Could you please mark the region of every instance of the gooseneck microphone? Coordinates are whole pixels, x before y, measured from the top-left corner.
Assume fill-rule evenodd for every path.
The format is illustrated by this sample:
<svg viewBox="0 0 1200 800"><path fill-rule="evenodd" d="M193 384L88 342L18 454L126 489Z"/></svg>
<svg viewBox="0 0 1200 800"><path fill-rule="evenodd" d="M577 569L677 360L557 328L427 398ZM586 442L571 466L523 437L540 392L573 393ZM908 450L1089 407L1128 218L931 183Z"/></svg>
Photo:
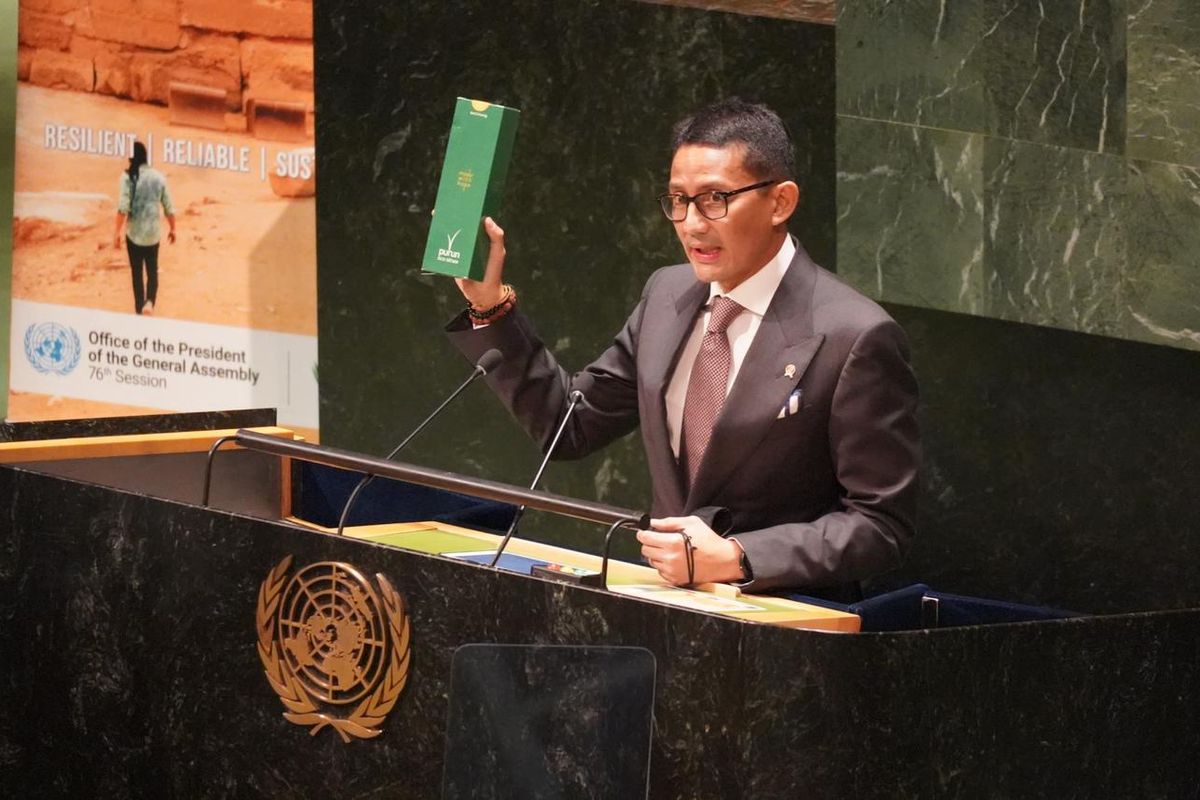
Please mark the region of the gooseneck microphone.
<svg viewBox="0 0 1200 800"><path fill-rule="evenodd" d="M384 460L391 460L422 430L474 381L484 376L497 367L503 361L503 355L500 350L493 348L486 351L478 360L470 376L461 384L431 413L386 456ZM337 528L337 535L342 535L351 509L358 496L375 477L374 475L365 475L352 491L342 511Z"/></svg>
<svg viewBox="0 0 1200 800"><path fill-rule="evenodd" d="M569 405L565 413L530 486L531 490L536 489L545 470L554 453L566 427L577 406L586 399L580 390L573 390L569 396ZM495 553L489 566L495 567L508 543L514 534L521 518L526 509L526 505L521 505L517 509L512 520Z"/></svg>

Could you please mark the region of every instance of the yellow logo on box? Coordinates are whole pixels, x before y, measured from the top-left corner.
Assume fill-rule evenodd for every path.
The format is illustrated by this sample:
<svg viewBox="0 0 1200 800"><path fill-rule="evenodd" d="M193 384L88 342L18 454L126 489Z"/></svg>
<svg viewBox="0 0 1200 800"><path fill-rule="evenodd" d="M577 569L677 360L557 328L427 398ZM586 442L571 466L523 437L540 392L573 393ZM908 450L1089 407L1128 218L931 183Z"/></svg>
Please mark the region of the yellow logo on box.
<svg viewBox="0 0 1200 800"><path fill-rule="evenodd" d="M472 186L474 175L470 169L468 169L457 172L457 186L464 191L466 191Z"/></svg>

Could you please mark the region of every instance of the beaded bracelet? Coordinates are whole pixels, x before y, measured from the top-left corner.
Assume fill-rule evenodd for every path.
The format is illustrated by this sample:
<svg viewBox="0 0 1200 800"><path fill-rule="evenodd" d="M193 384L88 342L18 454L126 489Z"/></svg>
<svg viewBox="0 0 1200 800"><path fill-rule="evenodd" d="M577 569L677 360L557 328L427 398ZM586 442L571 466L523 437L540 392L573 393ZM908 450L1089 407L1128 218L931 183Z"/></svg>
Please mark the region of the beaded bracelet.
<svg viewBox="0 0 1200 800"><path fill-rule="evenodd" d="M484 310L477 310L468 303L467 313L472 322L479 325L488 324L503 317L516 305L517 295L514 288L508 284L504 284L502 297L499 303L492 307Z"/></svg>

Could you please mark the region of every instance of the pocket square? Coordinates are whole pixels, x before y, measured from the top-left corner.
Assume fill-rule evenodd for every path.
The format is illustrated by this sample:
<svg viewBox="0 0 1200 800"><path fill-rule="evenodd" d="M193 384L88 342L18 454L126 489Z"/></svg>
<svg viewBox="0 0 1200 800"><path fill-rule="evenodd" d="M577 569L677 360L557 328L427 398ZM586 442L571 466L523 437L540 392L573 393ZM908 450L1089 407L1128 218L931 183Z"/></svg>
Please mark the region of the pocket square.
<svg viewBox="0 0 1200 800"><path fill-rule="evenodd" d="M801 406L802 389L799 388L793 391L777 415L777 419L782 419L798 412Z"/></svg>

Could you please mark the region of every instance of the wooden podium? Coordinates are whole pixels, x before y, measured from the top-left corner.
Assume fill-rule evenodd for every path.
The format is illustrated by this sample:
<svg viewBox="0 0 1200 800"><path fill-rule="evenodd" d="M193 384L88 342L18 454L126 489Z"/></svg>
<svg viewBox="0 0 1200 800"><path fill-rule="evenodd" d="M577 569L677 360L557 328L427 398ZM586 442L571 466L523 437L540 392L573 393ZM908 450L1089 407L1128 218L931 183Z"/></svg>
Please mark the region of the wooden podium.
<svg viewBox="0 0 1200 800"><path fill-rule="evenodd" d="M614 563L608 591L520 573L531 563L594 571L597 557L515 539L499 571L471 560L494 549L497 531L472 519L504 519L505 506L440 489L392 483L400 503L422 514L350 527L344 537L305 517L313 496L311 467L243 448L216 453L210 506L200 505L207 451L218 438L239 426L290 439L259 412L8 426L9 443L0 445L0 494L8 510L0 527L0 777L8 793L43 797L611 797L1186 796L1200 781L1194 755L1200 743L1200 610L890 633L858 633L854 615L713 586L695 594L663 586L652 569Z"/></svg>

